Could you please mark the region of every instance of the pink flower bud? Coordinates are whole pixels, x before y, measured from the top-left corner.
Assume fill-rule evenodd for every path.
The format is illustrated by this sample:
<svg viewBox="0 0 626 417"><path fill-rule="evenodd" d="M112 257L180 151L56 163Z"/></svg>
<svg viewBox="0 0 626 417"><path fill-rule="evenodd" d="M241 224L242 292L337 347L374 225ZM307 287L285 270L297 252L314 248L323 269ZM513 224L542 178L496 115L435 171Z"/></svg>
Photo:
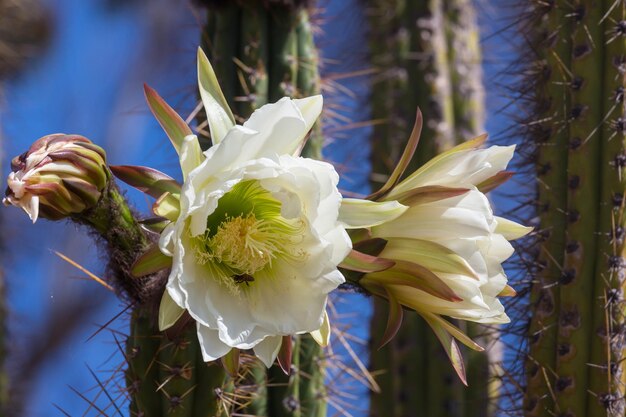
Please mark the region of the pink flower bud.
<svg viewBox="0 0 626 417"><path fill-rule="evenodd" d="M79 213L95 206L108 182L109 177L104 150L94 144L86 138L78 135L53 134L41 138L34 142L28 151L12 159L12 170L7 179L8 186L3 200L3 204L18 206L25 210L34 223L38 217L57 220Z"/></svg>

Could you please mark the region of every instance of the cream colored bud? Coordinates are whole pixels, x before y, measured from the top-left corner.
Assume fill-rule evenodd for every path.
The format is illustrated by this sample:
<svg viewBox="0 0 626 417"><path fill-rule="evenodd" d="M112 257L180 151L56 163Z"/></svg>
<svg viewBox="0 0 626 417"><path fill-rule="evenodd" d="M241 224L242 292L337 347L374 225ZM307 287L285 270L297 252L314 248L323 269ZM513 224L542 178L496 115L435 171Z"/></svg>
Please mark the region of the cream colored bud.
<svg viewBox="0 0 626 417"><path fill-rule="evenodd" d="M12 170L7 179L8 186L2 203L22 207L34 223L40 217L54 220L58 220L94 207L108 183L109 177L104 150L82 136L76 135L54 134L39 138L28 151L12 159Z"/></svg>

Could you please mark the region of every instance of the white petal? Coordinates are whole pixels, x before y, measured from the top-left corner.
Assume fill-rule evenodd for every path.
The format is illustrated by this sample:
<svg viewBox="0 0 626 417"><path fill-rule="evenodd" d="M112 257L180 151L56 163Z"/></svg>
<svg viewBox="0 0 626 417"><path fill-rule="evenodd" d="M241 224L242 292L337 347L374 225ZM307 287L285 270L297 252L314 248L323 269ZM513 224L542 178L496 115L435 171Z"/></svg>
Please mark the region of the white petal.
<svg viewBox="0 0 626 417"><path fill-rule="evenodd" d="M248 301L253 319L262 326L276 334L290 334L313 331L319 328L322 322L323 314L326 305L327 293L323 291L329 286L337 286L324 279L314 280L304 278L298 275L299 271L295 268L289 269L285 267L276 272L276 276L259 276L254 285L249 286ZM338 278L333 274L332 279Z"/></svg>
<svg viewBox="0 0 626 417"><path fill-rule="evenodd" d="M267 368L270 368L273 364L280 350L282 343L282 336L268 336L262 341L256 345L253 349L256 356L264 363Z"/></svg>
<svg viewBox="0 0 626 417"><path fill-rule="evenodd" d="M178 305L172 298L167 290L163 294L160 304L158 322L159 320L159 330L162 331L167 329L174 325L179 318L184 314L185 310Z"/></svg>
<svg viewBox="0 0 626 417"><path fill-rule="evenodd" d="M471 289L471 285L459 289L458 285L452 289L465 299L460 302L449 302L430 295L422 291L404 286L389 286L391 290L400 303L419 312L423 311L448 316L454 318L471 321L485 323L503 323L505 319L504 310L501 304L497 301L490 304L486 304L479 293L471 296L472 292L466 293L463 289L467 290ZM449 283L452 281L445 281Z"/></svg>
<svg viewBox="0 0 626 417"><path fill-rule="evenodd" d="M392 220L398 217L406 211L408 207L403 205L396 201L375 202L361 199L343 198L341 204L339 212L339 220L344 224L346 228L365 228L379 225Z"/></svg>
<svg viewBox="0 0 626 417"><path fill-rule="evenodd" d="M244 124L243 126L258 132L256 136L246 144L255 154L255 158L276 155L290 155L295 153L301 146L303 140L311 127L303 117L301 112L291 99L285 97L275 103L267 104L256 110Z"/></svg>
<svg viewBox="0 0 626 417"><path fill-rule="evenodd" d="M231 347L221 341L216 330L214 330L197 323L197 333L203 359L206 362L213 361L220 358L228 353L231 349Z"/></svg>
<svg viewBox="0 0 626 417"><path fill-rule="evenodd" d="M194 169L200 165L205 158L200 147L198 139L196 135L189 135L184 138L182 144L179 158L184 179Z"/></svg>
<svg viewBox="0 0 626 417"><path fill-rule="evenodd" d="M338 226L326 233L323 237L325 241L330 243L332 248L332 252L330 256L329 263L334 267L343 261L348 255L352 248L352 242L348 234L343 227Z"/></svg>
<svg viewBox="0 0 626 417"><path fill-rule="evenodd" d="M323 322L319 329L314 331L310 333L312 337L321 347L325 347L329 345L331 333L331 328L327 312L325 310Z"/></svg>
<svg viewBox="0 0 626 417"><path fill-rule="evenodd" d="M372 228L372 235L376 237L402 237L437 241L441 239L460 238L474 238L482 236L488 236L491 232L491 224L493 220L493 215L487 199L483 194L474 189L463 195L411 207L402 215L394 220Z"/></svg>
<svg viewBox="0 0 626 417"><path fill-rule="evenodd" d="M323 105L323 99L322 95L315 95L317 96L308 97L300 99L292 99L293 103L297 106L300 111L305 122L306 126L305 130L308 132L312 127L319 117L322 111Z"/></svg>
<svg viewBox="0 0 626 417"><path fill-rule="evenodd" d="M493 146L486 149L473 149L442 154L427 163L395 187L388 197L392 200L397 195L415 188L430 185L437 185L453 187L460 187L475 186L506 168L514 153L515 145L505 147L499 146Z"/></svg>
<svg viewBox="0 0 626 417"><path fill-rule="evenodd" d="M192 180L193 187L198 190L203 190L202 185L221 174L241 166L252 159L256 158L255 152L251 147L247 146L251 139L259 133L246 127L236 125L231 129L223 140L218 144L213 146L203 153L207 159L189 175Z"/></svg>
<svg viewBox="0 0 626 417"><path fill-rule="evenodd" d="M500 217L496 217L497 224L495 232L501 234L508 240L514 240L522 237L526 235L532 231L534 227L527 227L507 219Z"/></svg>
<svg viewBox="0 0 626 417"><path fill-rule="evenodd" d="M174 238L176 230L176 222L171 222L165 227L160 236L159 241L159 247L162 253L168 256L173 256L174 246Z"/></svg>
<svg viewBox="0 0 626 417"><path fill-rule="evenodd" d="M34 195L27 199L22 208L26 211L33 223L37 222L39 211L39 196Z"/></svg>

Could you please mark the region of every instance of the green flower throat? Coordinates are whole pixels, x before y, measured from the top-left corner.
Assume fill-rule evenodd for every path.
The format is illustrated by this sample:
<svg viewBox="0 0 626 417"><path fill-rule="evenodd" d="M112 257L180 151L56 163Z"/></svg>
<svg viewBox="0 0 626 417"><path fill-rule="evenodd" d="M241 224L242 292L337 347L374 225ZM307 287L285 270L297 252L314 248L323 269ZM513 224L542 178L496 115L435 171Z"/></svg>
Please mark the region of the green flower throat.
<svg viewBox="0 0 626 417"><path fill-rule="evenodd" d="M276 199L255 180L246 180L237 184L219 200L217 208L207 219L207 228L203 235L194 237L194 246L197 263L209 267L211 275L238 293L237 284L245 283L249 286L255 282L255 275L267 276L275 260L283 260L295 262L304 260L307 255L302 246L306 224L301 218L287 219L281 215L281 202Z"/></svg>

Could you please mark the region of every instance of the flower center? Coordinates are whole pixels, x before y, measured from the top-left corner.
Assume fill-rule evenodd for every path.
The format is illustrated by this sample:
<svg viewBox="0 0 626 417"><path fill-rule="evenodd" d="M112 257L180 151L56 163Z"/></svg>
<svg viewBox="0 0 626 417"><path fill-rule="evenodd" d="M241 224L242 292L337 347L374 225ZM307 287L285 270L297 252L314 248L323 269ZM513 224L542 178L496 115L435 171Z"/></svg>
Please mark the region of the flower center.
<svg viewBox="0 0 626 417"><path fill-rule="evenodd" d="M229 287L238 291L235 284L253 285L255 281L254 273L271 269L273 261L279 259L295 262L302 261L308 256L302 247L306 225L301 218L287 219L281 216L281 203L257 182L252 180L239 183L221 198L215 211L207 218L207 229L203 235L195 237L195 254L199 263L210 267L213 275Z"/></svg>
<svg viewBox="0 0 626 417"><path fill-rule="evenodd" d="M243 274L251 275L265 267L270 262L275 252L279 252L283 242L278 237L273 235L270 222L257 219L253 212L245 216L230 218L219 226L216 234L209 240L208 245L215 259L239 271Z"/></svg>

